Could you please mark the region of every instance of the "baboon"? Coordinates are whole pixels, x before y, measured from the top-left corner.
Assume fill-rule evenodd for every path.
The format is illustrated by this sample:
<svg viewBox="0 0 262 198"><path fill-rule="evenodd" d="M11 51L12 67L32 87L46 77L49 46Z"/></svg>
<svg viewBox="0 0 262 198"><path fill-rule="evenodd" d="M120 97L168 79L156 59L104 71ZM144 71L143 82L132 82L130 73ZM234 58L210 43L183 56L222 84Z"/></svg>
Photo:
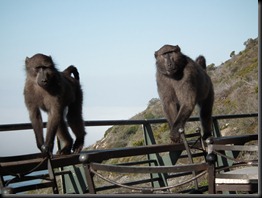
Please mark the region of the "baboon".
<svg viewBox="0 0 262 198"><path fill-rule="evenodd" d="M212 110L214 99L214 94L212 82L205 70L205 57L198 58L197 63L187 56L182 53L179 46L165 45L155 52L156 66L156 77L158 92L163 108L166 117L170 127L170 139L176 143L181 141L180 138L179 129L184 127L186 122L193 111L196 104L200 107L200 118L203 130L203 138L204 140L211 136L212 126Z"/></svg>
<svg viewBox="0 0 262 198"><path fill-rule="evenodd" d="M29 112L29 115L35 135L37 146L43 154L52 156L55 136L57 135L63 146L61 150L58 151L58 154L70 154L72 149L74 153L78 153L82 150L86 133L82 116L82 109L83 95L79 79L79 75L76 67L70 66L62 72L59 72L56 68L51 56L47 56L43 54L36 54L30 58L26 57L25 63L26 73L26 79L24 89L24 97L26 106ZM46 138L43 137L43 124L40 109L47 112L48 116ZM73 140L69 132L64 117L66 113L67 123L75 135L76 139L73 146ZM71 76L72 73L74 77Z"/></svg>

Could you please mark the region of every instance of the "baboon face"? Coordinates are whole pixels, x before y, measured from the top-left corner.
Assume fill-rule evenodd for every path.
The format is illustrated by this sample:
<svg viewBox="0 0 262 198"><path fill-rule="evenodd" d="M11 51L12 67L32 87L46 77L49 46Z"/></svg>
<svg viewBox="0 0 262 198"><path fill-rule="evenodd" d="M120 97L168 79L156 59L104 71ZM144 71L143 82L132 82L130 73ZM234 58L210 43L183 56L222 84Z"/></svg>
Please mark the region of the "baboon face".
<svg viewBox="0 0 262 198"><path fill-rule="evenodd" d="M51 57L41 54L37 54L30 58L27 57L26 60L26 68L30 75L36 79L36 83L41 87L44 88L48 88L56 81L57 75L56 76L57 71L55 68L54 64Z"/></svg>
<svg viewBox="0 0 262 198"><path fill-rule="evenodd" d="M51 67L39 66L40 67L36 67L35 69L37 73L37 78L36 78L38 85L42 87L43 88L49 88L52 84L53 86L53 82L56 82L56 77L55 73Z"/></svg>
<svg viewBox="0 0 262 198"><path fill-rule="evenodd" d="M159 49L159 50L155 52L155 54L157 69L163 74L168 76L172 76L181 71L185 65L183 60L182 63L180 59L184 58L181 55L180 48L178 45L174 46L170 45L164 45L164 46Z"/></svg>

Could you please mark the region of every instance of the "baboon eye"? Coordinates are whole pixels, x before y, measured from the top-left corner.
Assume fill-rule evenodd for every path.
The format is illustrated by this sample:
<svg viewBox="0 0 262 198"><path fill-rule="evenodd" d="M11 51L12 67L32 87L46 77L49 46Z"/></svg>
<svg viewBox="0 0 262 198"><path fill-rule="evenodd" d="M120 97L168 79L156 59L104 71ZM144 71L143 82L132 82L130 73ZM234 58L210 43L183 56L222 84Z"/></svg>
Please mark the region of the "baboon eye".
<svg viewBox="0 0 262 198"><path fill-rule="evenodd" d="M169 58L169 57L171 53L169 52L168 52L161 55L165 58Z"/></svg>
<svg viewBox="0 0 262 198"><path fill-rule="evenodd" d="M37 66L36 68L35 66L35 71L38 72L42 69L44 69L44 70L49 68L45 66Z"/></svg>
<svg viewBox="0 0 262 198"><path fill-rule="evenodd" d="M166 58L168 55L168 53L163 53L162 56Z"/></svg>
<svg viewBox="0 0 262 198"><path fill-rule="evenodd" d="M172 55L176 53L175 51L170 51L169 54Z"/></svg>
<svg viewBox="0 0 262 198"><path fill-rule="evenodd" d="M35 67L34 69L37 73L40 69L40 67Z"/></svg>

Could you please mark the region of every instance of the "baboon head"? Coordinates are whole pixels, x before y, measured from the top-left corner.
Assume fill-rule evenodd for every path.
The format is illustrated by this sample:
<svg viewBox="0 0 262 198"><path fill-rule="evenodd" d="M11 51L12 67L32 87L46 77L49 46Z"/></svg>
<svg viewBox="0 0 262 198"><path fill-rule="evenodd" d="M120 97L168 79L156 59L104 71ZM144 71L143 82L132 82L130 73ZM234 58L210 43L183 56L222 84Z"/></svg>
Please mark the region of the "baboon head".
<svg viewBox="0 0 262 198"><path fill-rule="evenodd" d="M32 78L36 79L36 83L41 87L45 89L51 88L50 87L52 84L53 86L55 81L56 83L57 77L57 71L53 62L51 56L47 56L42 54L37 54L30 58L27 57L25 63L26 61L26 68L27 72Z"/></svg>
<svg viewBox="0 0 262 198"><path fill-rule="evenodd" d="M163 74L171 77L181 72L184 68L187 63L186 57L181 53L180 48L178 45L174 46L170 45L164 45L164 46L159 49L159 50L155 52L156 63L158 71Z"/></svg>

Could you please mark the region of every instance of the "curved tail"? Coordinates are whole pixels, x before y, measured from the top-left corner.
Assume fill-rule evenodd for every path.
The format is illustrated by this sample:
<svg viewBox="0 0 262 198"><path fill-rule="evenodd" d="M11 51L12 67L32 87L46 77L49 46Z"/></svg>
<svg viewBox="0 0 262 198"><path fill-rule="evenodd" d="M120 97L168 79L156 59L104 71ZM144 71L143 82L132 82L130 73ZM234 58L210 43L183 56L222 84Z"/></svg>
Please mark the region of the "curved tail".
<svg viewBox="0 0 262 198"><path fill-rule="evenodd" d="M76 67L72 65L70 65L70 66L66 68L63 72L65 74L71 77L71 74L73 74L74 78L79 81L80 80L79 75L79 73Z"/></svg>
<svg viewBox="0 0 262 198"><path fill-rule="evenodd" d="M196 58L195 62L201 66L205 71L206 69L206 60L204 56L201 55Z"/></svg>

